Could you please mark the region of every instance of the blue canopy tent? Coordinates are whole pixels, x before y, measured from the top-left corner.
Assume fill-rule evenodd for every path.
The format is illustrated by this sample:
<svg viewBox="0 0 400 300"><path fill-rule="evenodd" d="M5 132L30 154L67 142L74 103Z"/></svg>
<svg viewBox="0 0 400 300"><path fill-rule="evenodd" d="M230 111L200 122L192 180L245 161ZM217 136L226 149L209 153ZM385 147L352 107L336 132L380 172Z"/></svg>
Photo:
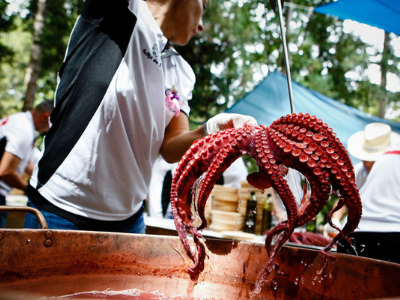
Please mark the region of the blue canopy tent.
<svg viewBox="0 0 400 300"><path fill-rule="evenodd" d="M331 127L345 146L350 136L355 132L363 130L366 125L373 122L381 122L389 124L394 132L400 134L400 124L392 122L376 117L372 116L327 97L315 91L306 88L292 80L295 113L308 113L321 119ZM271 73L253 90L227 110L228 113L239 113L253 116L259 123L267 126L280 117L285 115L290 114L290 108L286 77L276 71ZM353 164L359 161L352 157Z"/></svg>
<svg viewBox="0 0 400 300"><path fill-rule="evenodd" d="M318 13L325 14L337 17L342 20L346 19L350 19L358 22L367 24L384 30L389 33L391 32L400 35L400 0L339 0L315 8L314 11Z"/></svg>

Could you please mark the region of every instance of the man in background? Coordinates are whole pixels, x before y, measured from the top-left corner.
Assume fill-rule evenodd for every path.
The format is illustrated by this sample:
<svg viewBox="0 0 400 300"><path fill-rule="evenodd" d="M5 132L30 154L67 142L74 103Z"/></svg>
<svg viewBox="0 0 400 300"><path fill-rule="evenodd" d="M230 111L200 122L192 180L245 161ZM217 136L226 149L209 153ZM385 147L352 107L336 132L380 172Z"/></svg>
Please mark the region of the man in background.
<svg viewBox="0 0 400 300"><path fill-rule="evenodd" d="M12 188L24 190L27 183L22 177L23 173L31 174L33 169L33 163L30 161L34 150L34 142L38 136L37 132L44 133L48 131L49 127L49 117L53 109L53 100L46 100L37 105L34 110L25 112L20 112L9 116L0 120L0 205L6 205L6 196ZM4 229L6 220L6 213L0 214L0 227Z"/></svg>
<svg viewBox="0 0 400 300"><path fill-rule="evenodd" d="M364 130L355 133L348 139L347 148L351 155L360 160L360 162L356 164L354 168L356 185L361 194L362 189L376 160L384 154L389 145L395 145L400 142L400 136L396 133L392 131L390 126L384 123L371 123L365 126ZM332 223L340 229L345 222L343 219L347 214L347 207L344 206L332 215ZM329 234L336 235L337 231L327 223L324 227L324 236L329 237ZM364 200L361 196L362 202L364 202Z"/></svg>

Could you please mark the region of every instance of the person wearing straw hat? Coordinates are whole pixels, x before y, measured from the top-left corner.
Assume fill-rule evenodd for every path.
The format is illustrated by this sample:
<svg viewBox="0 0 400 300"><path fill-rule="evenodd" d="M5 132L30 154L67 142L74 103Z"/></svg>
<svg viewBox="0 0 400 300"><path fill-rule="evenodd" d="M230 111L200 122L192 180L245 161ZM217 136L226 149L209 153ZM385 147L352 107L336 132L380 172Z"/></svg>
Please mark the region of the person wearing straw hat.
<svg viewBox="0 0 400 300"><path fill-rule="evenodd" d="M390 144L394 144L400 140L399 135L391 130L391 128L388 124L382 123L371 123L366 125L364 130L355 133L349 138L347 146L351 155L362 161L355 166L356 186L360 190L364 184L370 171L375 162L384 152Z"/></svg>
<svg viewBox="0 0 400 300"><path fill-rule="evenodd" d="M375 162L384 152L390 144L395 144L400 141L400 136L396 133L392 131L390 126L384 123L371 123L365 126L364 130L355 133L348 139L347 147L350 154L361 161L354 166L355 178L355 182L359 191L363 187L372 168ZM341 227L341 223L340 220L345 216L347 209L345 206L333 214L332 221L336 226ZM332 231L336 232L337 231L327 224L326 224L324 229L326 237L328 231Z"/></svg>
<svg viewBox="0 0 400 300"><path fill-rule="evenodd" d="M338 252L358 255L397 263L400 263L400 256L398 250L398 245L400 245L400 141L397 144L388 148L376 161L363 187L361 188L360 193L363 205L363 211L359 227L351 236L352 240L352 247L345 243L338 243Z"/></svg>
<svg viewBox="0 0 400 300"><path fill-rule="evenodd" d="M361 190L375 162L384 152L391 143L395 143L400 140L400 136L392 131L390 126L384 123L375 123L371 123L365 126L364 130L354 133L349 139L347 145L348 150L352 156L362 161L354 166L355 177L355 182L358 189ZM342 224L341 221L345 216L347 212L346 206L344 206L332 215L332 223L340 229ZM328 237L331 234L336 235L337 231L328 224L324 224L324 236Z"/></svg>
<svg viewBox="0 0 400 300"><path fill-rule="evenodd" d="M382 123L371 123L366 125L364 130L355 133L349 138L347 146L350 153L355 157L363 161L376 161L385 151L390 144L393 144L399 141L399 135L391 130L391 128L388 124Z"/></svg>
<svg viewBox="0 0 400 300"><path fill-rule="evenodd" d="M371 123L366 126L364 131L358 132L351 136L348 142L348 149L351 155L363 161L357 165L355 169L360 165L364 166L365 162L372 162L373 165L362 180L358 179L358 185L363 206L363 212L359 226L357 230L352 236L352 246L344 242L338 242L338 253L356 254L367 257L400 263L400 257L395 247L400 243L400 174L399 170L400 162L400 135L392 131L389 125L381 123ZM332 218L341 218L338 211ZM362 176L362 173L356 171L356 183L357 181L357 176Z"/></svg>

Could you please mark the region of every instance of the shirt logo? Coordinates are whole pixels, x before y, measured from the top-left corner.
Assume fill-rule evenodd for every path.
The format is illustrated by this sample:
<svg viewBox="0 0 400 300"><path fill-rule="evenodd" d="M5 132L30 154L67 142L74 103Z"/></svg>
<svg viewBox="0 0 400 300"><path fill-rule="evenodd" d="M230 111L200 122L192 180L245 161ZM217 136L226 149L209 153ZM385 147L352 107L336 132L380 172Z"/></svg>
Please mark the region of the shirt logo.
<svg viewBox="0 0 400 300"><path fill-rule="evenodd" d="M151 50L143 49L143 52L146 57L151 60L159 67L161 67L161 54L158 48L157 44L153 44L152 48Z"/></svg>
<svg viewBox="0 0 400 300"><path fill-rule="evenodd" d="M173 85L171 89L167 89L165 93L166 95L165 99L165 103L167 108L174 113L175 117L176 117L179 115L180 111L180 107L184 105L181 101L180 103L180 99L178 95L178 91L174 85Z"/></svg>
<svg viewBox="0 0 400 300"><path fill-rule="evenodd" d="M5 125L8 121L9 118L7 116L6 118L0 119L0 126L1 126Z"/></svg>

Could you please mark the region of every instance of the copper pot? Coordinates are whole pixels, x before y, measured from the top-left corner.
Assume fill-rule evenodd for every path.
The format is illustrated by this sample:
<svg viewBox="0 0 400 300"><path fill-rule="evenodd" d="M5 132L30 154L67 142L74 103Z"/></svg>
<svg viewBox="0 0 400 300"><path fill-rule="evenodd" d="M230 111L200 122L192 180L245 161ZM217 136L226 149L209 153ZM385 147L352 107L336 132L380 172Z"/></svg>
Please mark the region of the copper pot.
<svg viewBox="0 0 400 300"><path fill-rule="evenodd" d="M185 254L179 238L167 236L138 235L117 233L55 230L1 229L0 234L0 296L21 295L25 297L58 296L87 291L122 290L137 289L149 292L158 290L168 296L187 295L192 283L185 269L192 264ZM400 296L400 265L381 261L346 255L335 254L336 260L328 259L315 250L284 246L275 259L279 267L274 269L259 293L253 299L364 299ZM206 239L207 255L204 269L190 296L206 299L250 299L250 292L254 290L258 274L262 271L268 256L264 246L259 244L222 240Z"/></svg>

